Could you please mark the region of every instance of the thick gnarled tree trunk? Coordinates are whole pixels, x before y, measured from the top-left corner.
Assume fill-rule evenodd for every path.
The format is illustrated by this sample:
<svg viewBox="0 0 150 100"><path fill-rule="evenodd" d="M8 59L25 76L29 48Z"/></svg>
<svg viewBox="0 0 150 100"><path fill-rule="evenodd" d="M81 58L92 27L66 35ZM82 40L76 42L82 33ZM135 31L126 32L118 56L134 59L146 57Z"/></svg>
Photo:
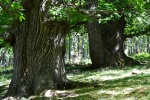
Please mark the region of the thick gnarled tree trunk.
<svg viewBox="0 0 150 100"><path fill-rule="evenodd" d="M98 23L98 19L95 19L91 17L92 20L89 21L87 25L89 27L87 27L89 39L89 43L90 55L92 63L92 68L101 68L109 66L117 66L130 64L135 63L133 64L138 63L139 65L139 62L132 59L126 56L124 52L123 46L125 38L124 35L124 30L126 23L123 15L119 20L114 21L110 21L106 23L102 24L103 23ZM98 0L87 0L86 4L87 3L85 8L89 10L94 10L97 8L98 4Z"/></svg>
<svg viewBox="0 0 150 100"><path fill-rule="evenodd" d="M126 56L124 52L124 48L123 45L125 40L124 31L126 23L123 15L119 20L114 21L110 21L105 24L102 24L101 27L101 32L103 44L104 49L105 53L105 66L121 66L133 64L141 64L138 61L134 60L133 59Z"/></svg>
<svg viewBox="0 0 150 100"><path fill-rule="evenodd" d="M6 96L27 96L40 93L47 89L60 89L65 88L64 86L68 81L66 77L64 66L65 44L64 40L65 38L65 33L66 33L68 29L68 25L67 21L45 21L44 15L45 13L41 11L46 8L42 5L43 3L37 0L32 0L34 1L28 2L28 3L33 6L28 6L27 2L25 2L26 7L26 13L25 11L26 19L24 22L18 23L17 24L14 31L15 35L15 44L13 45L14 57L14 65L13 76L7 93ZM49 1L45 1L46 3Z"/></svg>
<svg viewBox="0 0 150 100"><path fill-rule="evenodd" d="M130 58L125 55L123 46L125 38L124 34L124 30L126 23L123 16L118 20L114 21L110 21L104 24L97 23L93 22L89 23L91 24L88 28L89 39L90 49L90 54L92 63L92 67L95 68L110 67L119 66L135 64L140 64L139 62Z"/></svg>
<svg viewBox="0 0 150 100"><path fill-rule="evenodd" d="M92 24L88 27L90 50L90 54L92 63L92 67L97 68L108 67L113 66L111 67L118 66L128 65L135 64L140 64L139 62L130 58L125 55L123 46L125 38L124 33L124 31L126 23L123 16L118 20L114 21L110 21L104 24L97 23L93 22L89 24Z"/></svg>

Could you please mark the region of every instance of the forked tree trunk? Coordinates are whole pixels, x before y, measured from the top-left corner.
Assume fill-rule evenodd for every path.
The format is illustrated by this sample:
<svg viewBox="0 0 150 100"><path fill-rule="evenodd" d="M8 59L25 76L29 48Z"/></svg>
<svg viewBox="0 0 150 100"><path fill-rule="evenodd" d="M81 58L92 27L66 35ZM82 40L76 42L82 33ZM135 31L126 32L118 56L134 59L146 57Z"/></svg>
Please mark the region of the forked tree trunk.
<svg viewBox="0 0 150 100"><path fill-rule="evenodd" d="M28 3L32 5L29 10L25 7L27 10L25 14L27 19L23 22L19 23L17 23L16 30L14 30L15 36L15 44L13 45L14 59L14 65L13 76L7 93L6 96L15 96L13 95L22 96L27 96L40 93L44 91L46 89L57 89L64 88L65 83L69 81L67 80L64 67L65 43L64 41L65 37L65 34L67 30L69 24L65 21L45 21L44 17L42 12L43 6L40 6L44 3L37 1L39 0L34 0ZM25 5L27 6L28 5L25 1Z"/></svg>

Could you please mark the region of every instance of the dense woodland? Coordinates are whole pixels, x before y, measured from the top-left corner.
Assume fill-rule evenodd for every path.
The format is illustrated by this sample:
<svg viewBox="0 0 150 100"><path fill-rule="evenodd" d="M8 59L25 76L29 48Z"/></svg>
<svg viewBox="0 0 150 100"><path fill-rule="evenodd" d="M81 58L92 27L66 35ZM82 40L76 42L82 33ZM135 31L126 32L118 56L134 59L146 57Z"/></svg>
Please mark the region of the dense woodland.
<svg viewBox="0 0 150 100"><path fill-rule="evenodd" d="M25 97L29 99L32 96L46 96L47 94L57 96L49 91L60 90L66 90L85 87L105 87L96 79L95 81L96 76L89 82L82 80L77 76L73 76L80 73L79 69L89 70L88 74L92 76L93 71L103 71L98 74L99 76L105 69L125 68L128 66L144 66L149 67L150 39L150 0L77 0L8 0L0 0L0 66L3 68L7 68L8 66L12 66L12 75L11 80L3 98L7 99L11 98L20 99ZM135 73L133 70L131 74L145 74L141 77L149 75L149 72L145 73L136 71ZM69 68L73 68L70 74ZM140 58L139 55L146 58ZM146 84L150 81L146 80Z"/></svg>

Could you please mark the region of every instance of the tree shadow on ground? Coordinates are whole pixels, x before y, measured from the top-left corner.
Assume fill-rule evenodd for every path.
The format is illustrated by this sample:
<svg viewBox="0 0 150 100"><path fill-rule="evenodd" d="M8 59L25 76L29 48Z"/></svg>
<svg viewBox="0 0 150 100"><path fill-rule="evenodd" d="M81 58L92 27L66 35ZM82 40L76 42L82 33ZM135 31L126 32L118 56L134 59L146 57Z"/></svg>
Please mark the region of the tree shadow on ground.
<svg viewBox="0 0 150 100"><path fill-rule="evenodd" d="M13 70L12 67L1 67L0 70L0 79L1 77L0 82L1 80L2 79L8 80L11 79Z"/></svg>
<svg viewBox="0 0 150 100"><path fill-rule="evenodd" d="M86 65L76 65L68 64L66 65L65 66L66 72L67 74L72 73L77 73L87 71L92 70L90 66Z"/></svg>
<svg viewBox="0 0 150 100"><path fill-rule="evenodd" d="M13 72L12 68L11 70L5 70L1 72L0 71L0 75L5 75L3 74L9 75L7 74L12 74L12 70Z"/></svg>
<svg viewBox="0 0 150 100"><path fill-rule="evenodd" d="M150 79L149 81L150 74L144 73L136 74L132 74L132 70L135 69L142 69L146 70L150 68L150 66L147 64L142 64L144 65L140 65L136 66L137 65L131 66L121 66L114 68L102 69L90 70L92 69L88 67L90 66L74 66L72 67L71 65L66 67L66 69L68 72L68 73L72 75L72 77L77 74L78 75L77 78L82 79L86 79L89 76L96 76L97 71L99 73L104 71L108 71L110 73L104 73L104 76L117 76L113 73L111 73L110 69L113 70L117 70L115 71L121 70L126 73L130 71L130 75L128 76L118 78L114 79L106 80L103 81L99 79L95 81L98 84L94 84L94 83L88 86L88 85L84 87L84 85L82 88L82 86L73 90L75 93L79 94L79 96L75 98L68 98L63 100L82 100L82 97L89 97L85 100L95 100L99 99L106 100L124 100L128 99L141 100L150 100ZM102 77L100 73L98 77ZM92 79L91 81L88 83L92 83ZM74 69L74 73L73 71ZM82 73L83 71L83 75ZM85 81L87 80L83 80ZM117 74L118 76L118 73ZM123 98L125 99L122 99Z"/></svg>
<svg viewBox="0 0 150 100"><path fill-rule="evenodd" d="M133 86L136 85L134 86L139 85L143 86L146 85L150 85L150 79L149 81L150 75L149 74L145 75L140 74L142 75L137 75L123 78L114 80L110 80L104 81L102 82L106 85L103 87L107 88L122 87L128 87Z"/></svg>
<svg viewBox="0 0 150 100"><path fill-rule="evenodd" d="M4 95L6 92L8 88L9 83L12 76L12 72L13 70L11 66L7 66L9 67L0 67L0 100L1 100L1 99Z"/></svg>
<svg viewBox="0 0 150 100"><path fill-rule="evenodd" d="M76 74L89 71L92 72L99 71L103 71L107 70L105 71L110 70L126 70L135 68L140 69L144 68L145 69L149 69L150 67L149 63L150 65L150 60L149 62L139 65L125 66L116 66L112 67L100 68L94 69L90 66L86 65L87 66L83 65L73 65L69 64L71 65L66 65L65 67L67 75L68 74L72 73L75 74Z"/></svg>
<svg viewBox="0 0 150 100"><path fill-rule="evenodd" d="M136 76L132 76L118 79L102 81L98 81L99 84L91 86L91 87L82 88L75 90L75 93L80 94L78 98L83 95L85 94L88 95L94 94L98 94L97 98L101 98L99 97L106 98L103 100L109 100L108 97L113 97L113 95L115 99L118 98L126 97L127 94L130 97L135 96L136 98L140 98L144 96L148 96L150 99L150 81L149 79L150 75L134 75ZM123 99L121 100L125 100L127 99ZM136 100L140 100L142 99L138 99ZM72 100L74 99L69 99ZM91 99L86 99L89 100ZM95 98L94 96L93 98ZM110 100L112 100L111 98ZM128 90L129 89L131 90Z"/></svg>
<svg viewBox="0 0 150 100"><path fill-rule="evenodd" d="M8 88L7 86L9 85L1 85L0 88L0 100L1 100L5 93Z"/></svg>
<svg viewBox="0 0 150 100"><path fill-rule="evenodd" d="M102 81L98 81L96 82L100 84L90 85L94 87L94 88L98 88L92 91L98 91L96 90L100 88L107 89L116 88L129 87L141 85L141 86L150 85L150 80L149 79L150 75L134 75L136 76L132 76L118 79L110 80ZM89 89L90 91L93 89ZM80 91L81 90L77 91L80 92Z"/></svg>

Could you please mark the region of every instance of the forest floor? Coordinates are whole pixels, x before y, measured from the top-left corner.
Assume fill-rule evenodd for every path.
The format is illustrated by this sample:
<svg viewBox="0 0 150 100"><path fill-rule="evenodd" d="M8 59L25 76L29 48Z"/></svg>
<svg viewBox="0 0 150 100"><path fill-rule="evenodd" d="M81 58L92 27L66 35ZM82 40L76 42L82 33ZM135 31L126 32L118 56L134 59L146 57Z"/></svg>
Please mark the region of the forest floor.
<svg viewBox="0 0 150 100"><path fill-rule="evenodd" d="M31 96L33 97L27 98L25 99L30 100L28 99L37 100L150 100L150 56L148 55L138 55L133 57L141 61L146 64L141 65L127 66L122 67L122 66L115 68L109 68L93 70L89 70L87 66L67 66L66 68L67 72L67 76L70 80L78 82L88 83L97 84L85 87L81 87L69 90L61 91L53 90L53 94L55 91L55 96L53 97ZM0 97L2 97L6 91L7 91L11 76L12 68L10 67L1 67L0 70Z"/></svg>

